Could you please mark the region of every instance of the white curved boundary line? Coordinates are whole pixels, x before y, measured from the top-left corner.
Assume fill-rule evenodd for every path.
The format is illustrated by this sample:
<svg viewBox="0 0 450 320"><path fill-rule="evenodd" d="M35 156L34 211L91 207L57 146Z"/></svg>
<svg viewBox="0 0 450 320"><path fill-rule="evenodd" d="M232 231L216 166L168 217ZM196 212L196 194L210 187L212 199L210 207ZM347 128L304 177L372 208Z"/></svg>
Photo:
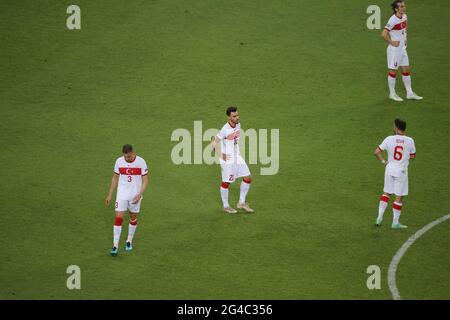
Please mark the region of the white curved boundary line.
<svg viewBox="0 0 450 320"><path fill-rule="evenodd" d="M388 283L392 296L394 300L401 300L399 292L396 285L396 273L398 265L401 259L411 245L426 232L437 225L449 219L450 219L450 213L430 223L424 227L419 230L407 240L397 252L393 258L390 264L388 272Z"/></svg>

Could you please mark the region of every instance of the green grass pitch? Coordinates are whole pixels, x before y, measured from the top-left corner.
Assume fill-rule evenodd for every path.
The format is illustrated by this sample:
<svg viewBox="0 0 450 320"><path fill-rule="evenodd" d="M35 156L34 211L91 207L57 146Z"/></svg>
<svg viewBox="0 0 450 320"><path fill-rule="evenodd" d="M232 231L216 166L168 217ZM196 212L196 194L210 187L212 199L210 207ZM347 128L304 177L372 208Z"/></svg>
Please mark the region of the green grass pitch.
<svg viewBox="0 0 450 320"><path fill-rule="evenodd" d="M1 209L0 299L392 299L387 284L387 268L396 251L414 232L450 211L449 127L450 1L406 1L409 20L408 51L412 68L413 87L425 100L394 103L387 99L386 45L377 30L366 29L367 7L375 3L382 8L381 23L383 27L391 13L388 0L359 1L265 0L75 1L81 7L81 30L66 29L68 1L2 1L0 5L0 61ZM193 121L203 120L203 128L220 128L225 122L224 108L235 103L239 108L243 128L280 129L280 169L277 175L260 176L260 164L250 166L254 180L248 198L256 214L228 216L221 212L219 165L173 165L170 155L175 143L170 140L172 131L180 127L193 131ZM115 160L124 143L131 143L149 165L150 175L132 253L125 253L122 247L127 231L124 227L119 255L116 259L108 255L112 239L113 209L103 207ZM400 294L407 299L450 299L450 224L449 220L426 233L409 249L399 266L397 277ZM392 212L389 206L383 227L373 227L383 182L383 167L373 158L373 150L391 131L394 117L404 117L417 147L417 159L410 166L410 194L405 200L402 222L410 226L408 230L394 231L389 228ZM75 264L81 267L81 290L66 289L66 267ZM382 273L381 290L367 290L368 265L379 265ZM233 184L229 195L232 205L237 201L238 184ZM405 95L401 80L397 81L398 94Z"/></svg>

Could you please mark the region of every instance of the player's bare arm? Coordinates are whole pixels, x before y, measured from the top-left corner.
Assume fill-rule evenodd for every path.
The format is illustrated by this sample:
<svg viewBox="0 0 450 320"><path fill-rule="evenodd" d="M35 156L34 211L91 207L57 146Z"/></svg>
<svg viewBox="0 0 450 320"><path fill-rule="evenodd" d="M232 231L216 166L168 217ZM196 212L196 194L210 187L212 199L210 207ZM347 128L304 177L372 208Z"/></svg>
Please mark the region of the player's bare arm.
<svg viewBox="0 0 450 320"><path fill-rule="evenodd" d="M381 149L377 147L374 152L374 154L377 159L377 160L386 165L387 163L387 162L382 156L382 151Z"/></svg>
<svg viewBox="0 0 450 320"><path fill-rule="evenodd" d="M405 47L407 47L407 31L405 28Z"/></svg>
<svg viewBox="0 0 450 320"><path fill-rule="evenodd" d="M148 175L144 175L146 176L142 176L142 183L140 191L133 199L132 204L135 204L139 202L144 192L147 187L148 183Z"/></svg>
<svg viewBox="0 0 450 320"><path fill-rule="evenodd" d="M214 151L215 150L216 152L216 149L221 139L219 137L215 136L216 137L213 137L211 141L211 145Z"/></svg>
<svg viewBox="0 0 450 320"><path fill-rule="evenodd" d="M385 29L384 28L381 34L381 35L386 42L391 45L395 47L398 47L400 45L400 41L392 41L391 37L390 36L389 31Z"/></svg>
<svg viewBox="0 0 450 320"><path fill-rule="evenodd" d="M105 205L107 208L110 204L112 199L112 195L118 184L119 179L119 175L114 173L112 178L110 188L107 196L105 199Z"/></svg>
<svg viewBox="0 0 450 320"><path fill-rule="evenodd" d="M221 140L219 137L215 136L212 140L211 144L213 149L217 152L217 147ZM226 154L222 153L221 156L224 161L226 161L230 159L230 158L231 157Z"/></svg>

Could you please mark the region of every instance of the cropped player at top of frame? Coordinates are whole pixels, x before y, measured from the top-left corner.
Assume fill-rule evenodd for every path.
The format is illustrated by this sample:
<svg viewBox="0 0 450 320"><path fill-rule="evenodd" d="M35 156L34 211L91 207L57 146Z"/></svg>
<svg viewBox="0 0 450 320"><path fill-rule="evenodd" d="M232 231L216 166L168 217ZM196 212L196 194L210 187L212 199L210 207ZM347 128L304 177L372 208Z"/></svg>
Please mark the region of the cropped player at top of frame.
<svg viewBox="0 0 450 320"><path fill-rule="evenodd" d="M414 100L421 100L424 98L414 93L412 89L409 61L407 50L407 19L405 2L401 0L395 0L392 4L393 14L384 28L381 34L385 41L389 43L387 50L387 63L389 71L388 76L389 98L400 103L403 99L399 97L395 90L397 72L399 65L402 69L402 78L407 94L407 99Z"/></svg>
<svg viewBox="0 0 450 320"><path fill-rule="evenodd" d="M129 222L128 235L125 248L127 252L133 250L132 242L137 226L137 215L140 211L140 207L144 192L148 184L148 170L147 165L144 159L136 155L131 145L127 144L122 147L123 155L116 160L114 168L114 172L108 194L105 200L105 204L107 207L111 204L112 194L117 186L117 191L115 205L115 220L113 228L113 246L110 253L113 256L117 256L120 237L122 229L123 216L128 210L130 219Z"/></svg>
<svg viewBox="0 0 450 320"><path fill-rule="evenodd" d="M243 178L240 187L240 194L239 201L237 204L237 208L249 213L255 212L246 202L246 197L249 190L250 189L251 179L250 171L245 161L242 157L239 149L240 131L239 114L236 107L231 106L226 109L227 122L213 140L212 145L213 149L217 151L217 147L221 142L221 153L219 156L222 174L222 182L220 188L220 192L223 204L223 210L228 213L232 214L237 212L237 210L231 207L228 201L229 189L229 185L234 182L237 178Z"/></svg>
<svg viewBox="0 0 450 320"><path fill-rule="evenodd" d="M415 158L416 152L415 143L413 139L405 135L406 125L405 121L397 118L394 122L394 135L386 137L383 141L375 150L375 157L385 165L384 192L380 198L378 216L375 223L376 226L380 226L383 218L384 213L388 205L389 199L391 194L395 194L395 199L393 205L393 222L391 227L394 229L404 229L408 227L400 223L399 220L402 209L402 198L408 195L408 172L409 160ZM388 160L383 159L382 154L383 150L387 150Z"/></svg>

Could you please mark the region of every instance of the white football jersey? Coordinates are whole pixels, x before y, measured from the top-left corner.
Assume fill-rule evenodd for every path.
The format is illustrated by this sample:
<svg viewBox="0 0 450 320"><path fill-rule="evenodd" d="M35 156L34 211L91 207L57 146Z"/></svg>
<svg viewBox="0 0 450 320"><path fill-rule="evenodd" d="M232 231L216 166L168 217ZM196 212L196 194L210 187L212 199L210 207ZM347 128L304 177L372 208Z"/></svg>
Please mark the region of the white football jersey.
<svg viewBox="0 0 450 320"><path fill-rule="evenodd" d="M399 47L404 47L405 45L406 38L407 20L407 15L403 14L401 18L394 14L390 18L387 24L386 23L385 29L390 32L390 34L391 40L396 41L400 41L400 43Z"/></svg>
<svg viewBox="0 0 450 320"><path fill-rule="evenodd" d="M116 200L132 200L139 192L141 188L142 182L142 176L148 175L148 170L147 165L144 159L136 155L134 161L128 163L123 156L117 159L115 163L114 170L115 174L119 175L119 180L117 189L117 193Z"/></svg>
<svg viewBox="0 0 450 320"><path fill-rule="evenodd" d="M415 158L416 150L414 140L410 137L403 135L392 135L385 138L378 148L383 151L386 150L388 155L388 163L386 167L386 171L389 175L394 176L398 176L407 173L410 158Z"/></svg>
<svg viewBox="0 0 450 320"><path fill-rule="evenodd" d="M221 140L221 152L228 155L232 161L240 156L239 144L240 136L240 123L236 124L234 128L227 122L216 136ZM223 160L220 156L220 162L223 163Z"/></svg>

